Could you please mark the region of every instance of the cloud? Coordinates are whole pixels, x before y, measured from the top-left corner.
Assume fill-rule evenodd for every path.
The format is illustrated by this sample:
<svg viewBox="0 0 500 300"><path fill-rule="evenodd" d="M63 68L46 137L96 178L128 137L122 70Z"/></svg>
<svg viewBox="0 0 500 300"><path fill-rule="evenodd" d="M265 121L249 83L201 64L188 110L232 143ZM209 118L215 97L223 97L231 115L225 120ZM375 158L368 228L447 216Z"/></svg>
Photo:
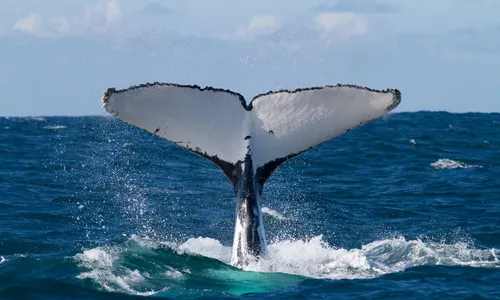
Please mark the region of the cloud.
<svg viewBox="0 0 500 300"><path fill-rule="evenodd" d="M336 3L332 5L324 5L317 7L316 11L320 11L324 12L326 11L343 12L366 13L394 13L397 9L393 6L387 3L381 3L376 0L341 0Z"/></svg>
<svg viewBox="0 0 500 300"><path fill-rule="evenodd" d="M96 6L86 8L82 16L71 19L67 17L56 17L48 18L35 13L30 14L26 17L19 20L14 24L13 29L40 37L49 38L58 38L72 36L81 36L96 33L101 33L106 32L120 22L122 18L122 12L119 5L118 0L107 0L99 2Z"/></svg>
<svg viewBox="0 0 500 300"><path fill-rule="evenodd" d="M331 37L342 40L358 36L377 33L382 35L387 33L387 22L392 19L397 11L396 7L386 3L382 3L376 0L340 0L333 4L324 5L314 8L319 13L315 16L314 21L323 34L323 37Z"/></svg>
<svg viewBox="0 0 500 300"><path fill-rule="evenodd" d="M119 22L122 18L122 12L118 2L118 0L107 0L106 3L105 18L105 22L108 24L114 24Z"/></svg>
<svg viewBox="0 0 500 300"><path fill-rule="evenodd" d="M120 8L118 0L105 0L107 1L102 1L98 4L96 6L87 8L84 13L83 18L75 20L74 24L75 29L79 30L83 30L87 32L106 32L107 30L112 28L122 20L122 12Z"/></svg>
<svg viewBox="0 0 500 300"><path fill-rule="evenodd" d="M367 34L368 30L368 26L367 21L362 15L349 12L324 12L316 15L314 19L315 24L317 25L322 32L323 36L326 37L332 36L338 38L344 39L356 36L361 36Z"/></svg>
<svg viewBox="0 0 500 300"><path fill-rule="evenodd" d="M241 40L249 40L253 39L258 36L270 34L274 32L277 26L276 17L272 15L255 15L251 20L249 24L245 26L239 28L235 34L230 39Z"/></svg>
<svg viewBox="0 0 500 300"><path fill-rule="evenodd" d="M71 27L67 19L63 18L43 19L40 15L33 13L24 18L17 21L13 27L13 29L32 34L36 36L43 37L49 37L51 38L68 35L71 31Z"/></svg>
<svg viewBox="0 0 500 300"><path fill-rule="evenodd" d="M167 15L171 13L171 11L169 8L158 2L151 2L147 4L140 10L143 14L152 15L160 16Z"/></svg>

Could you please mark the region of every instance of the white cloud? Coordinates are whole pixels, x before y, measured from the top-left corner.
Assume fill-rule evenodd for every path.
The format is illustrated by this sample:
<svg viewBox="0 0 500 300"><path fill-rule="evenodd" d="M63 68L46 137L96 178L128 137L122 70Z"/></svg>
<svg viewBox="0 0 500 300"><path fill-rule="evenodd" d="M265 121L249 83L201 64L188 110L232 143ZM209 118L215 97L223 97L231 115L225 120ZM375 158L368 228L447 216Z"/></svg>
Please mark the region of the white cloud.
<svg viewBox="0 0 500 300"><path fill-rule="evenodd" d="M319 28L322 32L324 37L332 36L338 38L346 39L355 36L359 36L364 35L368 33L368 24L366 19L362 15L350 12L324 12L316 15L314 21Z"/></svg>
<svg viewBox="0 0 500 300"><path fill-rule="evenodd" d="M49 18L33 13L24 18L19 20L14 24L13 29L34 35L40 37L57 38L69 36L80 36L93 33L106 32L120 22L122 18L122 13L117 0L107 0L99 2L96 6L87 8L82 16L71 19L67 17L57 17Z"/></svg>
<svg viewBox="0 0 500 300"><path fill-rule="evenodd" d="M56 37L68 35L71 31L71 27L66 18L43 19L40 15L36 14L31 14L26 17L16 22L13 29L29 33L41 37Z"/></svg>
<svg viewBox="0 0 500 300"><path fill-rule="evenodd" d="M87 8L84 13L83 18L75 20L75 25L81 28L86 28L92 31L105 31L120 22L122 18L122 14L121 10L119 6L118 0L107 0L106 2L102 1L96 6Z"/></svg>
<svg viewBox="0 0 500 300"><path fill-rule="evenodd" d="M320 11L343 12L350 12L370 14L370 13L381 14L392 14L398 10L395 4L388 3L375 0L340 0L333 4L324 4L319 6L318 8Z"/></svg>
<svg viewBox="0 0 500 300"><path fill-rule="evenodd" d="M114 24L119 22L122 18L122 14L121 10L119 6L118 0L108 0L106 3L106 21L110 24Z"/></svg>
<svg viewBox="0 0 500 300"><path fill-rule="evenodd" d="M249 40L262 35L266 35L274 32L277 26L276 17L272 15L255 15L252 19L248 25L239 28L237 32L230 38L240 40Z"/></svg>

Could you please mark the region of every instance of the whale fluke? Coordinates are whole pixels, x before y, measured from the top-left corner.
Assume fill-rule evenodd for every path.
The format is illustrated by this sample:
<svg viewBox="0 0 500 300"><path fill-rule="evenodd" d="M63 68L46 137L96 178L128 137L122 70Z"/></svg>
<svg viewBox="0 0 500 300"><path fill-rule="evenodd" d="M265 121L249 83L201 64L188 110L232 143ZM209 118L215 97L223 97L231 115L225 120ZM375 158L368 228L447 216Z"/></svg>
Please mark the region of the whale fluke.
<svg viewBox="0 0 500 300"><path fill-rule="evenodd" d="M103 94L102 105L111 115L196 153L214 162L233 183L238 204L233 252L233 264L242 265L248 256L259 257L265 253L265 237L260 209L260 197L263 185L280 164L293 157L354 128L378 118L397 107L401 100L401 93L396 89L378 90L352 85L337 85L307 88L303 89L273 91L255 96L248 104L242 95L228 90L209 87L202 88L194 85L183 85L168 83L149 83L120 90L111 87Z"/></svg>

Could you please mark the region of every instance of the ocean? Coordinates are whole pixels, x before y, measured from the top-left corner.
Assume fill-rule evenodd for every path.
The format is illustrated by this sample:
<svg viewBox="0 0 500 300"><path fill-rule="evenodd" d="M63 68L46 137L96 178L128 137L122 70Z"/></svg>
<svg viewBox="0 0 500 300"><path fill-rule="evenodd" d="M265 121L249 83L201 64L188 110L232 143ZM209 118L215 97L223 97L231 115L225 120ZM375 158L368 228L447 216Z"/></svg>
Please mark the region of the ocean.
<svg viewBox="0 0 500 300"><path fill-rule="evenodd" d="M143 299L146 295L154 298L351 299L500 299L500 114L428 112L392 114L356 129L288 161L277 169L263 189L264 220L269 248L268 257L241 270L229 265L234 227L235 203L231 184L213 163L148 133L110 117L0 117L0 299Z"/></svg>

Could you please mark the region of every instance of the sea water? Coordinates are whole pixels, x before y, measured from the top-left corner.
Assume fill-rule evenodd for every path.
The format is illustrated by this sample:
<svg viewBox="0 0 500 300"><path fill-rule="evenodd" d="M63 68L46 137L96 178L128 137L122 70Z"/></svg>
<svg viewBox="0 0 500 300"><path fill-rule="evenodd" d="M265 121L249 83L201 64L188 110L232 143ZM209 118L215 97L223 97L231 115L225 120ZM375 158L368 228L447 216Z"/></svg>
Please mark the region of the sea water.
<svg viewBox="0 0 500 300"><path fill-rule="evenodd" d="M455 114L440 112L394 113L357 129L286 162L271 177L264 189L263 210L269 252L267 257L242 269L230 266L235 210L232 186L216 166L203 158L111 117L60 117L0 118L0 299L60 299L163 298L291 298L295 299L402 298L500 298L500 114Z"/></svg>

